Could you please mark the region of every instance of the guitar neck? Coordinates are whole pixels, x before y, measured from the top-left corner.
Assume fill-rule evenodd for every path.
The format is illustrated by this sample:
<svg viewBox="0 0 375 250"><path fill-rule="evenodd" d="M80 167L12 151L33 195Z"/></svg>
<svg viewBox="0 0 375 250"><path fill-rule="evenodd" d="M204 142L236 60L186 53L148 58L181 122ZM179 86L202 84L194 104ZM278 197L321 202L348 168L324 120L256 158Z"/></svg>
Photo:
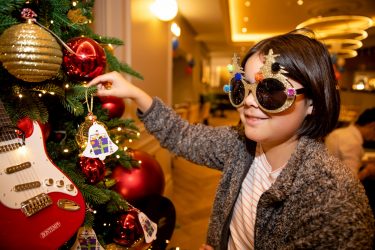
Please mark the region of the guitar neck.
<svg viewBox="0 0 375 250"><path fill-rule="evenodd" d="M9 141L17 138L17 136L15 132L15 127L12 123L11 120L7 114L5 109L4 105L0 99L0 142L7 141Z"/></svg>

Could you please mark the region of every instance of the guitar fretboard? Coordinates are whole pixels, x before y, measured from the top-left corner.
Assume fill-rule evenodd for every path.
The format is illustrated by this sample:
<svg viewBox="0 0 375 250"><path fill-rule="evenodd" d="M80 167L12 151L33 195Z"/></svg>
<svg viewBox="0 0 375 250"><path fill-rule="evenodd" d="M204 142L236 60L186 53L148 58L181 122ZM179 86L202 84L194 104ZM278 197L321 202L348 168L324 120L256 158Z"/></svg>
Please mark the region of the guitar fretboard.
<svg viewBox="0 0 375 250"><path fill-rule="evenodd" d="M15 128L6 112L5 108L1 100L0 101L0 142L9 141L13 140L17 138L17 134L15 132ZM4 145L6 146L1 146L1 148L0 152L4 151L4 150L4 149L8 149L6 151L17 148L18 147Z"/></svg>

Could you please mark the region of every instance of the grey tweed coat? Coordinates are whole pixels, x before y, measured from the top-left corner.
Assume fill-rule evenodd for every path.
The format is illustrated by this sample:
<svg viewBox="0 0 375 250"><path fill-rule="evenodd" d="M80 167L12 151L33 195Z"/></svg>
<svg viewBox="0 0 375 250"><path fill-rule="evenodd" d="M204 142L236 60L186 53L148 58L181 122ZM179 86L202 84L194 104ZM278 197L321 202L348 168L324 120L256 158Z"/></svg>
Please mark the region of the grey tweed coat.
<svg viewBox="0 0 375 250"><path fill-rule="evenodd" d="M374 236L374 219L363 188L358 180L353 177L349 169L345 167L335 158L328 155L322 142L303 137L299 141L295 151L275 182L261 197L258 204L255 226L255 249L371 249ZM182 156L195 163L217 169L222 171L222 177L217 189L207 236L207 243L217 249L227 249L228 238L230 233L229 226L234 205L240 190L241 184L253 161L256 143L245 138L241 131L232 127L211 127L200 124L192 125L183 120L159 99L155 97L152 106L146 113L138 113L139 118L143 121L146 129L158 139L161 145L177 155Z"/></svg>

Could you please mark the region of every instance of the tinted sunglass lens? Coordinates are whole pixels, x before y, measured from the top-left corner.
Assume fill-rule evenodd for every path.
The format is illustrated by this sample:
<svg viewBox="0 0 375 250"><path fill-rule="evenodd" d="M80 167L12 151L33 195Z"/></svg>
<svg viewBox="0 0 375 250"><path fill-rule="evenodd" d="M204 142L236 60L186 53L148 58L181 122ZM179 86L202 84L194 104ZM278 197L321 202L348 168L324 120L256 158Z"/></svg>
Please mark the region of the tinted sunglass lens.
<svg viewBox="0 0 375 250"><path fill-rule="evenodd" d="M237 80L234 78L232 78L231 81L231 90L230 94L231 100L234 105L238 105L241 104L245 97L245 89L243 84L241 80Z"/></svg>
<svg viewBox="0 0 375 250"><path fill-rule="evenodd" d="M269 110L275 110L283 106L286 101L287 97L285 93L285 87L279 80L271 78L267 78L257 84L256 95L258 101L260 105Z"/></svg>

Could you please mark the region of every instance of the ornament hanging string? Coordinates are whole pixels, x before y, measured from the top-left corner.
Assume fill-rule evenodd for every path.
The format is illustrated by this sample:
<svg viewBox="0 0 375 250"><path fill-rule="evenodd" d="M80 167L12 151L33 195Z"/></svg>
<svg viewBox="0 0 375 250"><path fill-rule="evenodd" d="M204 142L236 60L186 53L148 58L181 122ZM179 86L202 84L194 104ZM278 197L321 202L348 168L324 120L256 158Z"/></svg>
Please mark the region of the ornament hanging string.
<svg viewBox="0 0 375 250"><path fill-rule="evenodd" d="M93 95L91 95L90 102L88 100L88 88L86 88L85 92L85 96L88 112L88 114L91 115L93 114Z"/></svg>
<svg viewBox="0 0 375 250"><path fill-rule="evenodd" d="M28 21L29 22L33 22L48 32L56 38L66 50L75 55L77 55L66 43L53 32L46 27L39 23L36 19L37 15L32 9L28 8L24 8L21 13L21 17Z"/></svg>

